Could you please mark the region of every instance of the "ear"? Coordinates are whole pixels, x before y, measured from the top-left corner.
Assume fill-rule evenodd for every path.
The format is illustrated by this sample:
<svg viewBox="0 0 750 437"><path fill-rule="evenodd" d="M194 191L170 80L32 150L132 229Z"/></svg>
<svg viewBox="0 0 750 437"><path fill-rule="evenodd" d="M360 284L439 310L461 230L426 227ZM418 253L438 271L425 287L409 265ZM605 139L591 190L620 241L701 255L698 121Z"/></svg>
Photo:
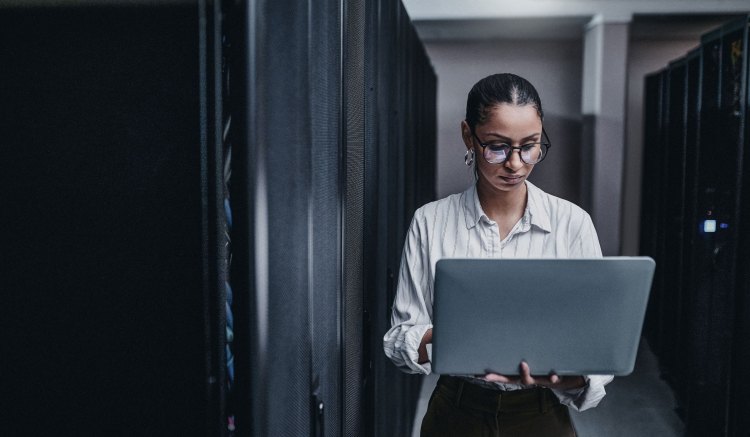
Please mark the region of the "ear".
<svg viewBox="0 0 750 437"><path fill-rule="evenodd" d="M467 150L471 150L474 146L472 133L470 128L467 122L464 119L461 123L461 132L462 138L467 149Z"/></svg>

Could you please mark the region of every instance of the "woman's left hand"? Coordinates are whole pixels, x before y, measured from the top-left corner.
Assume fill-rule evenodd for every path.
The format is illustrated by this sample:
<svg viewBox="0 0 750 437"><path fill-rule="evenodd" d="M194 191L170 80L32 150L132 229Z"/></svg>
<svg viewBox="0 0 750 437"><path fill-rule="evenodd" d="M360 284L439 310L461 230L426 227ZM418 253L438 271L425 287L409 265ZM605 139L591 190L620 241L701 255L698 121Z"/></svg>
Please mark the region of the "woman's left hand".
<svg viewBox="0 0 750 437"><path fill-rule="evenodd" d="M581 376L576 375L570 376L560 376L554 373L547 375L532 375L530 367L526 362L522 361L519 366L520 374L516 376L507 376L495 373L489 373L484 376L485 381L515 384L530 385L535 385L550 388L566 390L585 387L587 381Z"/></svg>

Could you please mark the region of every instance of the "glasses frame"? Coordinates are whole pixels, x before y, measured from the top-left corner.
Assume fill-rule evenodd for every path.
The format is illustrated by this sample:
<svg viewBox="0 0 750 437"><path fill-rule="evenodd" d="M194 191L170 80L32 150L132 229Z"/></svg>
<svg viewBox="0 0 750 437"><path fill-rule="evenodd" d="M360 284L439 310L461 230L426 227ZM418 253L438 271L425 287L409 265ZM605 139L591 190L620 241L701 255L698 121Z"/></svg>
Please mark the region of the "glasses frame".
<svg viewBox="0 0 750 437"><path fill-rule="evenodd" d="M552 145L546 132L543 126L541 140L547 139L547 142L542 141L524 144L518 147L515 147L509 144L505 143L510 149L510 151L507 158L500 162L490 162L486 156L486 148L493 144L482 143L476 134L473 128L472 130L472 134L482 148L482 156L488 164L495 165L501 165L506 163L512 157L513 151L518 150L519 159L526 165L536 165L543 161L546 157L548 152ZM523 147L530 144L538 144L545 148L541 159L534 163L529 163L525 161L521 153Z"/></svg>

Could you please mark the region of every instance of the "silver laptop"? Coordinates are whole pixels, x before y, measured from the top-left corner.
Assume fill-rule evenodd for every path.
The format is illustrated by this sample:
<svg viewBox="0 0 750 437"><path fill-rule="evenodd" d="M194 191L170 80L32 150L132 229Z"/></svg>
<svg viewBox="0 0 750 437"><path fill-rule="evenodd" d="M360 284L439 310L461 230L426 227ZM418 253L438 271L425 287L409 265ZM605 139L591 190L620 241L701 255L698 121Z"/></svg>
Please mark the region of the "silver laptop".
<svg viewBox="0 0 750 437"><path fill-rule="evenodd" d="M633 371L655 265L653 259L646 257L607 257L596 259L442 259L437 262L434 288L432 366L434 373L460 375L477 375L491 372L517 376L519 363L525 359L534 374L547 374L552 371L560 375L604 374L625 375Z"/></svg>

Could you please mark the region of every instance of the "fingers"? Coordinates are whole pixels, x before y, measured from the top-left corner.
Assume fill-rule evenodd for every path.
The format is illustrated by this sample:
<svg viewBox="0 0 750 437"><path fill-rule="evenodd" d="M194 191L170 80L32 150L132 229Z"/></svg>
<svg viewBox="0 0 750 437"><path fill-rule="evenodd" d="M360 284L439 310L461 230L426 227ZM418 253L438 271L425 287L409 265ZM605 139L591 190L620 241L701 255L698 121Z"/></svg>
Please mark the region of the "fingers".
<svg viewBox="0 0 750 437"><path fill-rule="evenodd" d="M490 382L509 383L513 382L509 378L503 375L494 373L487 373L489 374L485 375L483 379Z"/></svg>
<svg viewBox="0 0 750 437"><path fill-rule="evenodd" d="M546 377L537 376L537 377L532 376L530 366L524 361L522 361L519 366L520 370L520 382L525 385L537 385L545 387L558 385L563 379L553 371Z"/></svg>
<svg viewBox="0 0 750 437"><path fill-rule="evenodd" d="M518 377L513 376L512 378L500 374L487 371L488 373L482 378L487 381L492 382L528 385L536 385L544 387L553 387L563 383L563 378L552 371L546 376L532 376L530 367L527 362L521 361L519 368L519 373Z"/></svg>
<svg viewBox="0 0 750 437"><path fill-rule="evenodd" d="M550 372L549 377L549 381L550 381L552 385L557 384L561 381L561 379L556 373L552 372Z"/></svg>
<svg viewBox="0 0 750 437"><path fill-rule="evenodd" d="M531 372L530 368L526 362L522 361L520 365L520 380L522 384L527 385L532 385L536 383L535 379L531 376Z"/></svg>

